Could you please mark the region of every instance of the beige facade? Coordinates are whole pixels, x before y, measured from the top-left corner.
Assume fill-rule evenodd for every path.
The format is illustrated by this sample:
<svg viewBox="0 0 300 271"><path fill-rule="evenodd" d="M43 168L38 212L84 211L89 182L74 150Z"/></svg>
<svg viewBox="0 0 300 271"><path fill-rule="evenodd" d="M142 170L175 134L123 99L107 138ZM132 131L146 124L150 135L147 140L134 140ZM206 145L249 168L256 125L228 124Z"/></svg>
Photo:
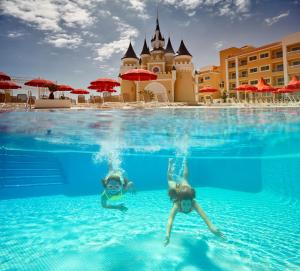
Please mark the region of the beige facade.
<svg viewBox="0 0 300 271"><path fill-rule="evenodd" d="M194 74L194 66L192 62L192 56L188 51L183 41L182 40L176 55L173 48L169 37L166 47L165 44L165 40L160 31L159 23L157 18L155 32L151 40L151 51L149 48L145 39L143 48L139 58L136 55L131 44L129 46L127 51L121 61L120 74L122 74L130 69L139 68L145 69L157 73L157 80L151 81L133 81L121 80L121 93L125 101L135 101L146 100L145 98L149 93L159 101L180 102L195 102L197 94L197 75Z"/></svg>
<svg viewBox="0 0 300 271"><path fill-rule="evenodd" d="M279 41L256 48L252 46L248 45L239 48L233 47L220 51L221 84L223 81L225 90L232 90L242 84L249 84L253 85L257 84L260 78L263 77L265 81L275 87L281 87L287 84L293 75L300 75L300 32L298 32L290 35L286 36Z"/></svg>
<svg viewBox="0 0 300 271"><path fill-rule="evenodd" d="M222 93L221 92L222 87L221 82L221 77L220 66L207 66L198 70L198 88L201 89L201 88L209 86L214 88L218 90L218 92L210 93L199 93L199 97L210 95L213 98L220 98Z"/></svg>

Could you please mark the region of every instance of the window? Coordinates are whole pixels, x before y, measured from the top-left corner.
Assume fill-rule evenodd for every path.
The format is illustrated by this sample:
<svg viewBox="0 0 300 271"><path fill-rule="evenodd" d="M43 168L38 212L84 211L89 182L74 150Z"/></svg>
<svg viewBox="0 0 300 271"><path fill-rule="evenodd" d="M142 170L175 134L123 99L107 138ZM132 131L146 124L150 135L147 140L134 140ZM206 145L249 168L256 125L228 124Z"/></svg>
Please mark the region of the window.
<svg viewBox="0 0 300 271"><path fill-rule="evenodd" d="M300 46L296 46L298 47L294 47L290 50L293 51L299 51L300 50Z"/></svg>
<svg viewBox="0 0 300 271"><path fill-rule="evenodd" d="M251 82L250 80L250 85L256 85L258 82L258 80L252 80Z"/></svg>
<svg viewBox="0 0 300 271"><path fill-rule="evenodd" d="M296 60L298 61L293 61L292 64L292 66L299 66L300 64L300 60Z"/></svg>
<svg viewBox="0 0 300 271"><path fill-rule="evenodd" d="M283 52L281 51L275 53L275 58L281 58L283 56Z"/></svg>
<svg viewBox="0 0 300 271"><path fill-rule="evenodd" d="M208 76L204 77L204 80L210 80L210 78L211 77Z"/></svg>
<svg viewBox="0 0 300 271"><path fill-rule="evenodd" d="M283 64L278 64L275 69L275 71L283 71Z"/></svg>
<svg viewBox="0 0 300 271"><path fill-rule="evenodd" d="M229 79L235 79L236 77L236 73L230 73L229 75Z"/></svg>
<svg viewBox="0 0 300 271"><path fill-rule="evenodd" d="M240 66L248 65L247 64L247 60L241 60L240 62Z"/></svg>
<svg viewBox="0 0 300 271"><path fill-rule="evenodd" d="M266 78L265 81L267 84L270 84L270 78Z"/></svg>
<svg viewBox="0 0 300 271"><path fill-rule="evenodd" d="M269 71L270 68L269 65L265 65L267 66L261 66L260 69L262 72L265 71Z"/></svg>
<svg viewBox="0 0 300 271"><path fill-rule="evenodd" d="M259 70L256 68L251 68L249 71L249 73L255 73Z"/></svg>
<svg viewBox="0 0 300 271"><path fill-rule="evenodd" d="M230 64L229 62L229 68L234 68L235 66L235 62L231 62Z"/></svg>
<svg viewBox="0 0 300 271"><path fill-rule="evenodd" d="M253 61L257 60L257 56L250 56L249 59L249 61Z"/></svg>
<svg viewBox="0 0 300 271"><path fill-rule="evenodd" d="M278 78L277 79L277 85L284 85L284 78L282 77Z"/></svg>
<svg viewBox="0 0 300 271"><path fill-rule="evenodd" d="M203 83L203 78L199 78L199 83Z"/></svg>
<svg viewBox="0 0 300 271"><path fill-rule="evenodd" d="M236 86L236 84L234 83L231 84L231 89L234 89Z"/></svg>
<svg viewBox="0 0 300 271"><path fill-rule="evenodd" d="M240 75L240 77L247 77L247 71L242 71Z"/></svg>
<svg viewBox="0 0 300 271"><path fill-rule="evenodd" d="M268 58L269 57L269 53L262 53L261 55L260 53L260 58Z"/></svg>

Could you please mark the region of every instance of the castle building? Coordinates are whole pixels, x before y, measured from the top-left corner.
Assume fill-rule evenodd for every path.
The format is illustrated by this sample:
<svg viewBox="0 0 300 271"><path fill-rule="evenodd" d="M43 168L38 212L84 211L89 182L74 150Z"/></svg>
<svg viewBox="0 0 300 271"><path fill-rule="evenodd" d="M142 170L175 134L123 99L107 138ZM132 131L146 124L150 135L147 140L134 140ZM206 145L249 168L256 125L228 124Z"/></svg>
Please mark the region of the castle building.
<svg viewBox="0 0 300 271"><path fill-rule="evenodd" d="M192 55L190 54L182 40L176 54L175 53L169 36L167 43L165 47L165 39L161 33L158 19L157 17L155 32L151 40L151 49L148 47L146 37L139 58L136 54L130 41L129 47L121 60L120 73L121 74L131 69L139 68L148 70L157 74L157 80L149 81L143 81L139 82L133 81L121 80L121 91L124 101L137 101L144 100L150 94L156 97L158 101L181 102L195 102L198 91L198 75L194 73L194 66L192 62Z"/></svg>

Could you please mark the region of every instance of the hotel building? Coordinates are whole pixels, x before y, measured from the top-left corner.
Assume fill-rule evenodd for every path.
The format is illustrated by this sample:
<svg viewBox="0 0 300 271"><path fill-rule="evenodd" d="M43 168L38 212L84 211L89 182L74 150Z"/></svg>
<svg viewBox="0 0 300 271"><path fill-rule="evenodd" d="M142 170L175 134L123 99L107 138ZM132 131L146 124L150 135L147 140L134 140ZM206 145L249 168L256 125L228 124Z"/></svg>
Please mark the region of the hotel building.
<svg viewBox="0 0 300 271"><path fill-rule="evenodd" d="M224 89L228 91L232 90L242 84L249 84L253 85L257 84L259 79L262 77L270 84L275 87L281 87L287 84L291 78L292 75L296 75L300 76L300 32L299 32L283 37L280 41L258 47L247 45L240 48L232 47L220 51L220 86L224 85Z"/></svg>

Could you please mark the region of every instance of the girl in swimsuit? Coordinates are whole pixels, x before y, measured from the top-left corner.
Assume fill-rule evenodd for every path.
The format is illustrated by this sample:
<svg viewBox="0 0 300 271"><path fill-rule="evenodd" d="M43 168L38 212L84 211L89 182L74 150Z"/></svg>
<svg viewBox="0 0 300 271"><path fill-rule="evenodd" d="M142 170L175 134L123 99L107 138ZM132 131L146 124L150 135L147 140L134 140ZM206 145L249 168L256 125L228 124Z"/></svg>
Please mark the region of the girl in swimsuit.
<svg viewBox="0 0 300 271"><path fill-rule="evenodd" d="M133 182L129 181L128 179L124 178L122 173L120 170L116 171L115 172L112 168L111 160L109 163L109 172L107 176L102 180L102 184L104 188L104 190L102 194L101 195L101 203L103 208L113 209L117 209L125 213L128 209L123 203L119 204L109 204L109 201L115 201L120 199L124 197L122 196L129 191L133 192L134 194L135 190L134 187Z"/></svg>
<svg viewBox="0 0 300 271"><path fill-rule="evenodd" d="M186 214L190 214L194 209L204 221L207 225L210 231L214 234L222 238L225 238L222 232L214 226L208 218L203 210L195 199L196 195L196 191L192 188L188 182L188 168L186 159L184 159L184 164L183 175L179 183L173 180L173 172L174 170L173 159L169 159L168 170L168 182L169 190L168 195L169 193L170 198L173 202L173 206L170 213L167 225L166 235L164 243L165 247L169 244L170 240L170 236L173 222L177 213L180 212Z"/></svg>

